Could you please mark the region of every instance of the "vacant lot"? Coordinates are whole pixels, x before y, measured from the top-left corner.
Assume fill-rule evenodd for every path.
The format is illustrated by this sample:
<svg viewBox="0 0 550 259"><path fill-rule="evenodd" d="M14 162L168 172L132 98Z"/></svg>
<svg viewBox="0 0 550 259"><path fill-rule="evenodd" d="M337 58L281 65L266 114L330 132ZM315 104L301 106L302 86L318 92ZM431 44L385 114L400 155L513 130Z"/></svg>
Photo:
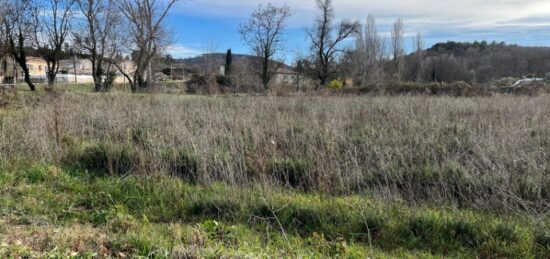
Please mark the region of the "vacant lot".
<svg viewBox="0 0 550 259"><path fill-rule="evenodd" d="M85 255L206 256L213 255L294 257L305 256L412 256L546 257L550 255L549 210L550 206L550 100L547 96L535 97L500 96L477 98L424 97L195 97L189 96L67 93L45 94L18 93L6 97L0 112L0 190L0 233L18 233L14 235L0 235L0 256Z"/></svg>

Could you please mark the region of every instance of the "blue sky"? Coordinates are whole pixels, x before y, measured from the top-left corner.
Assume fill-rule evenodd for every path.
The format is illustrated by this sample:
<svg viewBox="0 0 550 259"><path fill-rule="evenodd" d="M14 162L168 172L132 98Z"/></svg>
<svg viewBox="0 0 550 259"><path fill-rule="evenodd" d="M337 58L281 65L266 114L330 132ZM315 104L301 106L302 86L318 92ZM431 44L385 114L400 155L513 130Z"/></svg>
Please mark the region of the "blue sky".
<svg viewBox="0 0 550 259"><path fill-rule="evenodd" d="M406 36L412 36L419 32L424 35L426 47L438 42L451 40L458 41L467 41L482 40L512 43L527 46L550 46L550 1L545 0L385 0L334 0L337 20L357 20L364 21L369 13L377 17L378 30L383 35L388 35L393 21L399 17L404 18ZM241 41L238 31L239 24L245 22L250 12L260 4L265 4L269 2L265 0L188 0L180 3L175 7L167 23L173 28L175 41L168 51L175 57L193 57L212 50L222 52L231 47L235 53L250 53ZM284 59L289 62L306 53L309 48L305 34L305 28L313 23L316 13L314 0L306 0L282 1L271 1L275 5L289 5L293 11L293 15L289 22L286 36L288 40Z"/></svg>

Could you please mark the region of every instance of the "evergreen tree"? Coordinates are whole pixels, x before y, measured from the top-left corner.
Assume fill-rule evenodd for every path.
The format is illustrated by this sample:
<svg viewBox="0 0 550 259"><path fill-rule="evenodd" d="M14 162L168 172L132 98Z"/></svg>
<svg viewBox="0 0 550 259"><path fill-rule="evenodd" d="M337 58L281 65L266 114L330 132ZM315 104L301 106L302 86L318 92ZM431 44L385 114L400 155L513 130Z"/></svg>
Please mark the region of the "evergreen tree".
<svg viewBox="0 0 550 259"><path fill-rule="evenodd" d="M228 76L230 75L232 71L231 72L232 60L232 53L231 49L228 49L226 55L225 71L225 75Z"/></svg>

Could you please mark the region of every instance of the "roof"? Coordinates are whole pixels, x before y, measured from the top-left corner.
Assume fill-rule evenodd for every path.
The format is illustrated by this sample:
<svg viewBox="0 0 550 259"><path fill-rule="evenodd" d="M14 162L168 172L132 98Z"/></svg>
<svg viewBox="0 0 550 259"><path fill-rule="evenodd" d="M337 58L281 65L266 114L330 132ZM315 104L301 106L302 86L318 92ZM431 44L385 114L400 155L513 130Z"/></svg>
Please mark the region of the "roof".
<svg viewBox="0 0 550 259"><path fill-rule="evenodd" d="M545 80L542 78L526 78L518 81L512 86L516 87L519 86L533 83L537 82L541 82Z"/></svg>
<svg viewBox="0 0 550 259"><path fill-rule="evenodd" d="M61 63L72 63L76 61L76 62L80 62L84 61L88 62L90 60L86 59L66 59L58 61Z"/></svg>
<svg viewBox="0 0 550 259"><path fill-rule="evenodd" d="M40 62L46 63L46 60L43 59L39 57L34 57L30 56L26 58L27 61L31 61Z"/></svg>
<svg viewBox="0 0 550 259"><path fill-rule="evenodd" d="M274 73L276 74L293 75L300 75L302 74L295 71L285 67L279 69Z"/></svg>

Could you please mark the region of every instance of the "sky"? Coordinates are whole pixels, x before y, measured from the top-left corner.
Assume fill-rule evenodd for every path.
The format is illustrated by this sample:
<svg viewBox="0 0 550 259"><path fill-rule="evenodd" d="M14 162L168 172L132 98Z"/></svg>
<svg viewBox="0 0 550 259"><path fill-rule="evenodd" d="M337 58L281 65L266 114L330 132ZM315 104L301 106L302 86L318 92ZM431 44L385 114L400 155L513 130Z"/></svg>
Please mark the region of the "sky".
<svg viewBox="0 0 550 259"><path fill-rule="evenodd" d="M403 18L405 26L406 45L411 47L412 37L418 33L423 34L426 48L438 42L487 40L527 46L550 46L550 0L383 0L333 0L337 20L357 20L363 23L370 13L376 18L379 34L389 36L392 24L398 18ZM238 31L239 25L246 22L251 12L261 4L268 4L268 0L184 0L175 6L166 23L174 30L174 42L168 49L168 53L177 58L191 57L210 52L225 52L229 47L236 53L249 54L249 50L241 40ZM289 21L285 36L287 40L285 55L285 60L289 63L306 54L309 48L305 29L312 25L318 12L315 7L315 0L272 0L274 6L288 5L292 9L293 15Z"/></svg>

